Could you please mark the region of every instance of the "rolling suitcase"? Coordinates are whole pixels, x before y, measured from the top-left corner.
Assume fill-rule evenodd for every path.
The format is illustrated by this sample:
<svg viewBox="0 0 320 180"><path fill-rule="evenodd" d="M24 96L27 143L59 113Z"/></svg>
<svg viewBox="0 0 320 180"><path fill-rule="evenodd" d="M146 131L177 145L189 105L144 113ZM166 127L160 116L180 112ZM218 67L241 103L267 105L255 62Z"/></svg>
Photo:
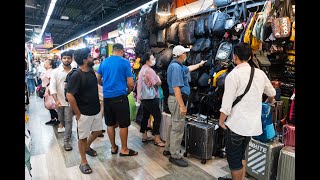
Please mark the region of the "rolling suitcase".
<svg viewBox="0 0 320 180"><path fill-rule="evenodd" d="M160 137L162 141L166 141L167 140L168 128L169 124L171 120L171 115L167 113L163 112L162 115L162 119L160 125L160 130L159 128L160 133Z"/></svg>
<svg viewBox="0 0 320 180"><path fill-rule="evenodd" d="M295 127L296 126L287 124L283 126L282 141L282 142L284 145L285 146L290 146L295 147Z"/></svg>
<svg viewBox="0 0 320 180"><path fill-rule="evenodd" d="M277 180L294 180L295 178L295 148L293 147L287 146L282 149L281 149L278 162Z"/></svg>
<svg viewBox="0 0 320 180"><path fill-rule="evenodd" d="M253 139L251 139L247 148L246 151L245 155L247 163L246 168L247 173L259 180L276 180L278 162L280 150L284 147L284 144L283 144L278 141L274 141L267 143L263 143L257 140Z"/></svg>
<svg viewBox="0 0 320 180"><path fill-rule="evenodd" d="M199 117L195 120L193 120L185 123L185 150L184 156L187 157L189 153L190 154L197 158L201 159L201 164L205 164L207 160L212 158L213 148L213 136L212 136L215 126L214 124L208 123L208 121L200 117Z"/></svg>

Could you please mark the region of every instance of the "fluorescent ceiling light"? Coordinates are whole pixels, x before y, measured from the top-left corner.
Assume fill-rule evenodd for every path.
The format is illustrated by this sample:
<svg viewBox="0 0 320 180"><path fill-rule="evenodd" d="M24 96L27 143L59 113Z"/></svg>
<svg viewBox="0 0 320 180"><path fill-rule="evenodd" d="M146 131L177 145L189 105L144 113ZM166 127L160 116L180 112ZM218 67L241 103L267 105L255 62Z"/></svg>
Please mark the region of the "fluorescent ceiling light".
<svg viewBox="0 0 320 180"><path fill-rule="evenodd" d="M52 13L55 6L57 0L51 0L51 2L48 10L47 15L41 30L40 34L40 38L41 38L45 30L47 25Z"/></svg>
<svg viewBox="0 0 320 180"><path fill-rule="evenodd" d="M61 16L60 19L64 20L68 20L70 18L67 16Z"/></svg>
<svg viewBox="0 0 320 180"><path fill-rule="evenodd" d="M136 11L141 9L142 8L154 3L155 2L159 1L157 0L153 0L140 6L124 14L123 14L120 16L112 20L97 27L83 34L81 34L81 35L66 42L50 50L51 51L60 47L81 37L82 37L96 30L105 26L122 18Z"/></svg>

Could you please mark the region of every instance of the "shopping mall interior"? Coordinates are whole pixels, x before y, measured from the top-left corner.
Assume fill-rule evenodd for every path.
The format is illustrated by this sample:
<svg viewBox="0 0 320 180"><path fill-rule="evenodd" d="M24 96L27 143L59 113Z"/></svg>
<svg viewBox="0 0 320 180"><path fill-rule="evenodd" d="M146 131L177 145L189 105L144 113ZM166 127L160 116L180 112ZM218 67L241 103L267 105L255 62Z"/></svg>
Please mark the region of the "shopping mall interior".
<svg viewBox="0 0 320 180"><path fill-rule="evenodd" d="M295 180L295 0L25 0L25 180L77 180L82 179L101 180L112 179L117 180L130 179L139 180L206 179L287 180ZM239 71L245 52L238 50L245 47L251 51L243 64L253 67L255 75L250 74L250 67L244 81L230 82L234 74ZM241 134L231 124L237 116L248 128L258 124L254 130ZM259 113L253 124L248 121L245 112L236 113L245 107ZM260 82L256 79L260 72L267 80L261 91L261 95L255 96L254 91ZM228 95L233 93L234 97L226 114ZM236 147L243 150L235 161L233 151ZM256 97L258 107L246 104ZM240 94L244 94L233 108L232 103ZM249 140L233 139L236 135ZM123 125L126 118L129 125ZM93 76L86 73L93 71ZM113 143L112 134L116 137ZM240 166L234 166L238 161Z"/></svg>

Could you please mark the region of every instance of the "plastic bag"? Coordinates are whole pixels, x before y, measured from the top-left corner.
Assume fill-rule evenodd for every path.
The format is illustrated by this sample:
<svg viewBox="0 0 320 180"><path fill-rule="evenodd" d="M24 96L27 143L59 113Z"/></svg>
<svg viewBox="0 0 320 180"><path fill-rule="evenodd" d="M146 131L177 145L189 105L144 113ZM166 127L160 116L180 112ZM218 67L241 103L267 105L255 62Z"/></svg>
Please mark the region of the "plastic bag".
<svg viewBox="0 0 320 180"><path fill-rule="evenodd" d="M129 105L130 109L130 119L131 121L135 120L136 116L136 106L133 94L133 92L131 92L128 96Z"/></svg>

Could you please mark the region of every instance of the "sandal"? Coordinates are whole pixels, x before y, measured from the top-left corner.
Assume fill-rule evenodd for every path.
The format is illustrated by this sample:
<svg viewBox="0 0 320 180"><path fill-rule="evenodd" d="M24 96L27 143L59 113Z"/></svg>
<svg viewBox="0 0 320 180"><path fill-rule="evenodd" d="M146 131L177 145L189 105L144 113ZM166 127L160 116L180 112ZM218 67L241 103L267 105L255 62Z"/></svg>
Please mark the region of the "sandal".
<svg viewBox="0 0 320 180"><path fill-rule="evenodd" d="M71 151L72 149L72 147L70 143L68 142L66 142L65 141L64 146L65 151Z"/></svg>
<svg viewBox="0 0 320 180"><path fill-rule="evenodd" d="M160 147L165 147L165 143L161 141L157 142L154 141L154 145L156 145Z"/></svg>
<svg viewBox="0 0 320 180"><path fill-rule="evenodd" d="M79 169L80 167L80 171L84 174L88 174L92 173L92 170L90 166L88 165L90 164L80 164Z"/></svg>
<svg viewBox="0 0 320 180"><path fill-rule="evenodd" d="M120 152L119 155L122 156L133 156L138 155L138 152L135 151L131 149L129 149L129 154L124 154Z"/></svg>
<svg viewBox="0 0 320 180"><path fill-rule="evenodd" d="M118 149L119 149L117 145L116 146L116 151L113 152L111 147L111 154L117 154L118 153Z"/></svg>
<svg viewBox="0 0 320 180"><path fill-rule="evenodd" d="M146 142L154 140L152 138L148 137L147 139L143 139L142 137L142 142Z"/></svg>
<svg viewBox="0 0 320 180"><path fill-rule="evenodd" d="M86 154L87 154L93 157L97 156L97 154L95 150L90 147L90 148L87 152L86 150Z"/></svg>

